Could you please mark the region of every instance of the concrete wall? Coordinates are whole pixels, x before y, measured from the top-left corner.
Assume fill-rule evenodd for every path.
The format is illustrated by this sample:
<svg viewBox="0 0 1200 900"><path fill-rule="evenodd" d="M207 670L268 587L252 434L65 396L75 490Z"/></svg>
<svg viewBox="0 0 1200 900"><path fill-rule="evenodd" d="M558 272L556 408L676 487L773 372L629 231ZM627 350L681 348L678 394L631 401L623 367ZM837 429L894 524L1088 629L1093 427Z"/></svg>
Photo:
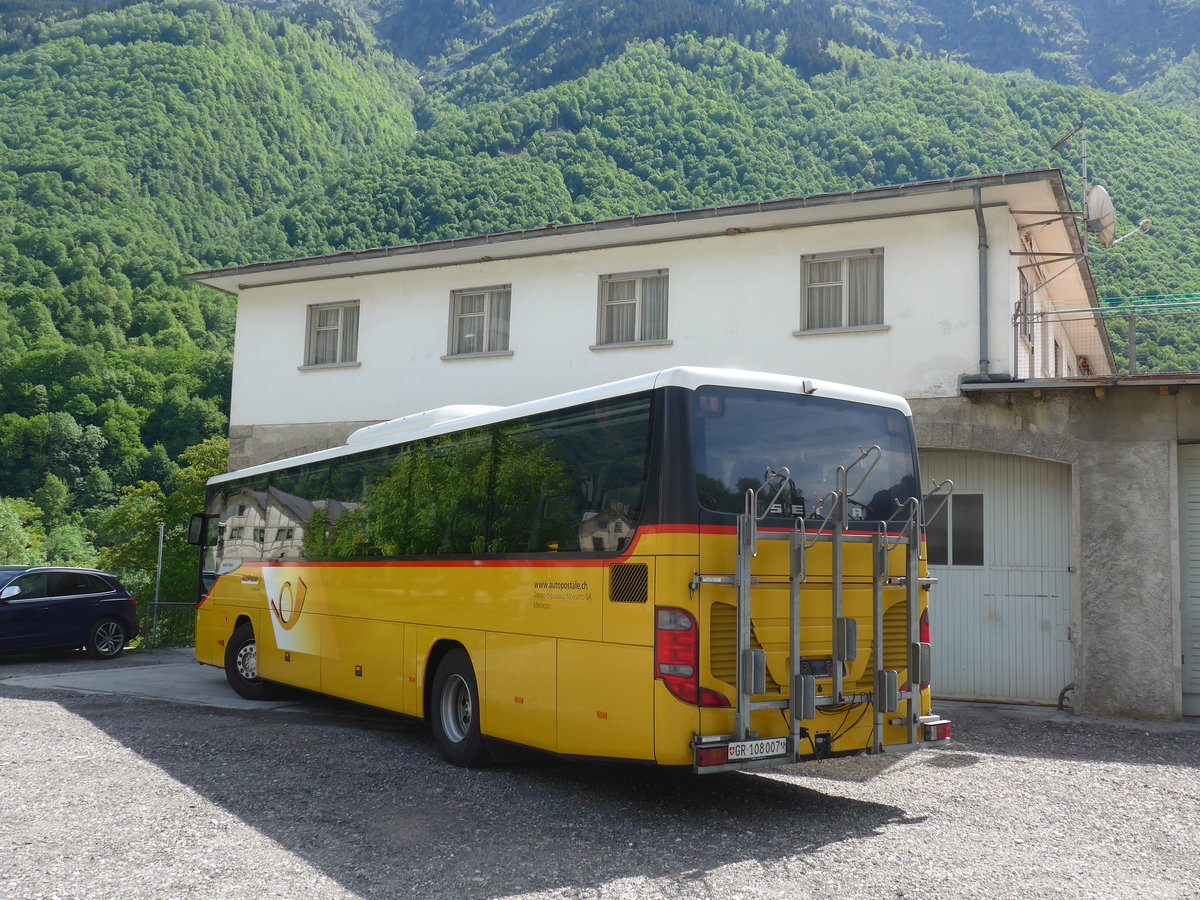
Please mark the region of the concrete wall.
<svg viewBox="0 0 1200 900"><path fill-rule="evenodd" d="M1108 387L1100 398L1093 389L1081 386L1040 392L1024 389L960 398L913 401L920 447L1022 454L1072 465L1075 587L1074 607L1076 710L1087 713L1152 718L1179 718L1182 709L1179 526L1177 491L1177 442L1200 441L1200 386L1184 385L1171 395L1151 386Z"/></svg>
<svg viewBox="0 0 1200 900"><path fill-rule="evenodd" d="M259 464L341 445L352 432L358 428L374 422L318 422L290 425L238 425L230 427L230 450L229 467L231 471Z"/></svg>

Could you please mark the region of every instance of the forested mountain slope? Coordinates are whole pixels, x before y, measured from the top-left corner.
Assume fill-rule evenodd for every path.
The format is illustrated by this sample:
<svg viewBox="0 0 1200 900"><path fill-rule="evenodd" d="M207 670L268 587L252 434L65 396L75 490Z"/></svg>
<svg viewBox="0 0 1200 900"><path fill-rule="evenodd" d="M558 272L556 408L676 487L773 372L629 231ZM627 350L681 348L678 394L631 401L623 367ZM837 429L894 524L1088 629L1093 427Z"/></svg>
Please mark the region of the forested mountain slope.
<svg viewBox="0 0 1200 900"><path fill-rule="evenodd" d="M130 502L157 509L149 487L108 516L119 490L142 481L171 488L179 452L226 428L233 301L184 284L178 274L189 269L592 219L1050 165L1061 167L1078 195L1078 143L1049 147L1081 120L1089 125L1093 177L1113 191L1122 230L1151 217L1152 232L1092 258L1102 293L1123 295L1200 291L1200 243L1189 198L1200 194L1199 64L1188 22L1196 3L1152 2L1128 34L1111 32L1121 1L1023 0L994 5L872 0L839 3L778 0L474 0L53 0L0 0L0 497L0 559L87 554L94 533L103 545L129 540ZM1152 49L1124 85L1087 62L1102 34L1124 53Z"/></svg>
<svg viewBox="0 0 1200 900"><path fill-rule="evenodd" d="M1200 41L1200 5L1193 0L989 0L845 0L841 5L859 22L897 42L934 55L949 57L992 72L1026 71L1048 80L1096 87L1120 93L1137 86L1151 83L1169 73L1179 62L1195 52Z"/></svg>
<svg viewBox="0 0 1200 900"><path fill-rule="evenodd" d="M52 547L82 548L120 487L145 479L169 485L178 452L226 428L234 312L231 300L182 283L179 273L204 265L244 259L286 249L286 226L273 214L289 196L341 169L354 154L380 141L402 147L414 134L411 96L419 90L414 76L389 54L354 50L279 18L211 0L147 4L39 25L36 41L0 55L0 496L23 499L44 492L38 508L21 508L26 536L45 534ZM251 220L261 235L243 233Z"/></svg>

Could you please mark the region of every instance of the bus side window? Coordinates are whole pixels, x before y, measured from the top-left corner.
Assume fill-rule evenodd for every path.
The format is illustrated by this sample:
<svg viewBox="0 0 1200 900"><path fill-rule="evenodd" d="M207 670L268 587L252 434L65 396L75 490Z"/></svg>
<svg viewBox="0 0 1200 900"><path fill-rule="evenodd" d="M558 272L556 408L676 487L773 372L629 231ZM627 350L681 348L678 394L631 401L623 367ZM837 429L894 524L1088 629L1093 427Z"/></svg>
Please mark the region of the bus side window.
<svg viewBox="0 0 1200 900"><path fill-rule="evenodd" d="M369 530L367 502L374 487L385 480L394 463L393 451L371 453L365 456L334 460L330 468L328 496L324 509L324 522L319 512L314 515L310 540L305 549L308 558L326 558L336 560L348 560L365 558L371 555L372 540Z"/></svg>
<svg viewBox="0 0 1200 900"><path fill-rule="evenodd" d="M536 486L544 505L530 516L529 549L556 549L561 551L614 552L625 548L636 526L644 496L649 439L649 400L640 397L549 416L531 426L523 437L544 458Z"/></svg>

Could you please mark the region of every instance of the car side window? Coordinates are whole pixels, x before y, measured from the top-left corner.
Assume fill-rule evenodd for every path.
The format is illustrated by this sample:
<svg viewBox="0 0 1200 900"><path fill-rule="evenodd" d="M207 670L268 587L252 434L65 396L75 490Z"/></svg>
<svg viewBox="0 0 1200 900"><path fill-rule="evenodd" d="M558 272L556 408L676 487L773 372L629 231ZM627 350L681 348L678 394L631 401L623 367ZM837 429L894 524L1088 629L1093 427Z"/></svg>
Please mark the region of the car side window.
<svg viewBox="0 0 1200 900"><path fill-rule="evenodd" d="M103 579L91 574L85 574L85 578L88 584L88 593L93 594L112 593L114 589Z"/></svg>
<svg viewBox="0 0 1200 900"><path fill-rule="evenodd" d="M48 577L46 572L21 575L11 583L20 589L20 593L14 599L20 601L42 599L47 597Z"/></svg>
<svg viewBox="0 0 1200 900"><path fill-rule="evenodd" d="M96 587L89 581L89 577L86 573L76 572L56 572L50 574L50 594L57 597L76 596L97 593Z"/></svg>

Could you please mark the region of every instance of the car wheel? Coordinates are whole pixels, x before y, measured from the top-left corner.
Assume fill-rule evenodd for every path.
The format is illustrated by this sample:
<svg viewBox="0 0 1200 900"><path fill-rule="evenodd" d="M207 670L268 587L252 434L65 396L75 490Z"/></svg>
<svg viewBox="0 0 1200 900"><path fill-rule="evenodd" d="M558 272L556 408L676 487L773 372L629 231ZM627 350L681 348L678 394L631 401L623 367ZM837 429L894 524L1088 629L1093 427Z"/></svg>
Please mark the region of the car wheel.
<svg viewBox="0 0 1200 900"><path fill-rule="evenodd" d="M257 649L253 626L247 622L243 622L235 630L226 647L225 660L225 670L228 682L239 695L247 699L256 700L271 699L277 695L275 687L272 683L265 681L258 676Z"/></svg>
<svg viewBox="0 0 1200 900"><path fill-rule="evenodd" d="M113 658L119 655L125 647L126 641L126 628L120 620L112 618L106 618L98 621L92 627L86 646L88 654L94 658L107 659Z"/></svg>
<svg viewBox="0 0 1200 900"><path fill-rule="evenodd" d="M468 654L463 648L457 648L447 653L438 664L432 685L430 707L430 718L434 741L443 758L454 765L466 767L488 766L492 761L481 731L479 715L480 709L476 677Z"/></svg>

